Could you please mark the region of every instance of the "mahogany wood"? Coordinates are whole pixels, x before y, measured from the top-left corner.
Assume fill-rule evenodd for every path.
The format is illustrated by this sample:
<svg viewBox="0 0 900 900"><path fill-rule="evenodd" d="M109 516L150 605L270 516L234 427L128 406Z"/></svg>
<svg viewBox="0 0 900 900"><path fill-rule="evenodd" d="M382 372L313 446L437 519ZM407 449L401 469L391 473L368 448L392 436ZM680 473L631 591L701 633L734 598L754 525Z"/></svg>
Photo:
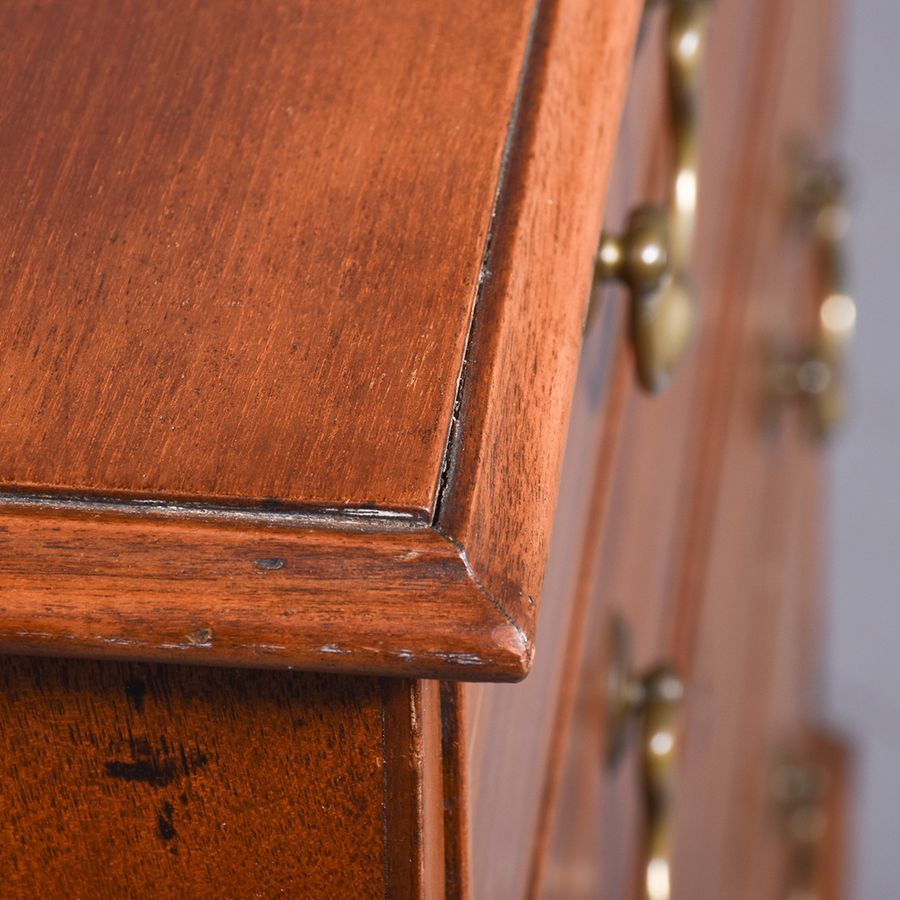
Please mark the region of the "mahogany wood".
<svg viewBox="0 0 900 900"><path fill-rule="evenodd" d="M124 1L95 20L86 3L6 6L11 35L0 62L9 83L23 86L5 114L2 217L8 264L3 277L11 325L0 339L0 455L4 552L0 559L0 650L469 678L521 679L529 667L603 195L631 57L640 2L544 2L537 20L526 0L493 8L408 3L392 11L350 2L288 10L272 1L246 12L167 2L150 13ZM39 127L56 110L53 131Z"/></svg>
<svg viewBox="0 0 900 900"><path fill-rule="evenodd" d="M623 319L621 308L610 307L608 319L588 343L576 395L575 410L569 433L558 515L547 573L548 600L540 622L541 648L528 679L521 685L465 684L467 751L468 787L472 845L470 878L473 897L525 896L529 875L529 863L540 817L545 782L553 768L559 698L578 656L579 630L590 597L585 572L591 570L603 530L608 524L605 514L613 481L621 462L619 451L620 422L633 381L633 362L625 340L608 341L614 321ZM494 864L499 856L510 863L501 867ZM608 346L602 343L604 329Z"/></svg>
<svg viewBox="0 0 900 900"><path fill-rule="evenodd" d="M31 515L24 511L0 512L0 647L2 651L174 660L192 663L279 667L302 666L332 671L500 678L521 677L530 664L531 643L471 578L456 548L430 528L379 533L290 527L204 524L72 513Z"/></svg>
<svg viewBox="0 0 900 900"><path fill-rule="evenodd" d="M410 683L282 673L32 659L6 657L0 664L0 783L0 867L6 897L98 896L245 897L250 885L261 895L385 897L385 850L408 845L413 781L396 732L384 730L384 720L398 722L396 710L410 711Z"/></svg>
<svg viewBox="0 0 900 900"><path fill-rule="evenodd" d="M539 604L552 527L571 402L576 376L606 188L642 5L638 0L560 0L541 5L517 126L497 213L496 234L487 263L489 275L477 302L471 340L461 384L461 402L451 442L446 494L442 499L436 526L463 547L481 582L528 634L532 631Z"/></svg>
<svg viewBox="0 0 900 900"><path fill-rule="evenodd" d="M467 900L471 897L470 883L471 837L469 826L469 789L466 717L465 705L467 696L460 682L441 682L442 750L444 785L444 849L445 893L448 898Z"/></svg>
<svg viewBox="0 0 900 900"><path fill-rule="evenodd" d="M685 726L687 760L678 805L683 826L676 851L675 890L691 897L738 896L739 872L748 858L733 829L738 819L746 819L747 795L734 795L736 767L761 758L759 742L768 727L751 714L758 670L770 665L757 655L754 666L742 664L748 643L772 650L772 630L779 628L778 608L789 600L783 591L763 598L757 572L797 571L809 584L810 568L776 552L784 530L772 527L786 490L770 485L776 462L785 458L784 442L767 437L762 419L762 338L791 333L802 318L789 300L792 281L779 284L780 242L784 237L784 182L775 185L782 200L776 215L759 216L760 180L779 170L772 156L776 146L781 160L788 134L773 131L777 103L772 101L787 48L763 8L723 2L717 5L711 37L710 66L717 74L707 93L709 129L704 140L703 185L712 205L702 206L697 267L706 324L697 353L702 373L692 385L693 399L682 407L686 423L670 415L667 437L649 438L656 419L650 419L635 447L649 459L644 472L624 462L619 475L633 495L619 508L614 497L610 518L617 538L601 568L599 603L621 603L649 662L674 656L689 677L690 714ZM573 733L568 743L566 769L546 873L537 847L532 891L550 897L631 896L640 831L634 770L628 766L614 777L602 776L604 641L609 619L600 611L593 614ZM645 544L621 530L639 511L634 480L654 487L653 471L679 472L680 492L667 503L662 492L644 522ZM809 458L788 457L781 466L785 479L816 470ZM808 684L794 652L795 671L785 673L786 685ZM656 609L645 621L639 613L641 598L655 597ZM801 78L790 103L811 104ZM550 782L545 820L553 821L556 795ZM646 545L658 535L667 535L668 548ZM706 582L712 565L717 573L715 590ZM726 110L744 109L737 126ZM816 116L829 110L815 97ZM805 694L794 710L810 708ZM684 571L695 573L698 581L684 581ZM763 287L752 267L765 274ZM652 572L663 576L651 588ZM810 297L808 284L796 294ZM821 72L820 57L809 65ZM742 391L733 390L739 372ZM726 870L731 881L716 880ZM626 442L622 461L630 460Z"/></svg>
<svg viewBox="0 0 900 900"><path fill-rule="evenodd" d="M814 763L803 744L808 723L816 717L816 682L819 671L821 592L821 468L811 459L808 438L802 428L791 428L772 473L768 496L778 498L766 523L764 571L756 581L752 614L744 635L743 676L730 705L739 707L742 739L733 747L726 766L719 762L713 775L726 801L722 805L726 815L716 815L724 834L718 846L724 857L716 872L717 889L732 891L736 897L748 898L789 893L788 869L794 851L775 792L777 770L785 763ZM724 715L720 732L734 726L734 715Z"/></svg>
<svg viewBox="0 0 900 900"><path fill-rule="evenodd" d="M444 783L440 687L437 681L404 682L406 690L392 691L384 706L383 735L385 754L385 897L444 898ZM344 727L353 730L354 723L345 717ZM352 891L352 881L347 885Z"/></svg>
<svg viewBox="0 0 900 900"><path fill-rule="evenodd" d="M855 759L852 744L846 736L827 728L816 728L807 736L808 750L813 764L821 766L829 782L825 806L825 827L817 854L819 866L815 888L822 900L841 900L847 896L850 889L852 868L852 838L854 822L854 793Z"/></svg>
<svg viewBox="0 0 900 900"><path fill-rule="evenodd" d="M672 658L688 679L676 808L675 895L698 898L778 896L785 887L786 848L772 813L771 768L812 719L821 601L822 463L795 409L773 424L763 417L764 348L799 338L814 316L817 287L807 240L787 213L786 149L800 137L819 147L833 117L834 3L717 0L710 37L696 271L703 316L698 341L669 394L650 399L635 389L622 291L605 289L583 336L591 263L602 219L618 224L633 203L663 197L670 174L664 124L662 13L653 14L631 73L641 0L521 0L489 7L452 3L223 4L40 4L14 0L0 11L0 65L13 99L0 109L0 283L10 326L0 336L0 653L35 655L0 657L0 879L4 896L261 896L435 898L632 896L642 831L635 753L613 772L605 770L607 639L613 612L630 624L638 668ZM836 741L804 739L834 771L837 785L820 888L825 897L843 881L847 759ZM524 686L439 681L521 678L532 666L539 608L539 654Z"/></svg>
<svg viewBox="0 0 900 900"><path fill-rule="evenodd" d="M533 14L533 0L499 3L485 16L479 2L275 2L164 2L62 0L41 5L13 0L2 5L0 81L4 86L0 172L0 255L3 259L4 328L0 340L0 466L5 484L27 491L306 506L388 508L427 518L433 508L466 338Z"/></svg>
<svg viewBox="0 0 900 900"><path fill-rule="evenodd" d="M766 841L783 857L785 836L774 826L773 771L798 722L815 714L814 682L819 633L814 626L821 599L818 559L797 551L797 545L820 544L821 447L815 446L793 410L784 412L775 427L767 421L764 395L766 356L774 346L796 343L820 298L804 269L812 260L808 236L799 231L791 215L790 150L799 138L822 148L831 117L832 67L825 37L833 20L817 6L771 4L759 23L767 61L759 70L751 165L745 169L745 194L755 213L754 236L743 243L752 248L725 288L727 298L747 297L752 303L726 303L730 321L724 332L724 352L741 362L719 370L720 389L707 422L723 416L727 425L706 430L697 454L704 466L697 479L714 479L719 491L697 493L674 625L675 654L690 676L675 868L673 879L688 896L778 897L782 889L753 846Z"/></svg>
<svg viewBox="0 0 900 900"><path fill-rule="evenodd" d="M466 686L469 784L472 840L471 886L475 896L524 896L529 880L529 864L541 817L545 786L554 771L558 740L563 737L559 708L580 656L581 627L590 595L590 580L602 535L611 524L605 512L614 483L629 479L620 444L624 412L634 393L633 357L627 338L627 306L622 296L601 305L586 332L569 430L545 587L546 602L540 620L541 650L526 683L511 690L499 685ZM663 122L661 73L640 65L632 75L631 99L620 129L620 143L633 151L621 156L614 172L612 193L607 199L607 216L623 216L630 197L647 191L645 166L655 155L654 142ZM498 855L515 863L501 868L492 863Z"/></svg>

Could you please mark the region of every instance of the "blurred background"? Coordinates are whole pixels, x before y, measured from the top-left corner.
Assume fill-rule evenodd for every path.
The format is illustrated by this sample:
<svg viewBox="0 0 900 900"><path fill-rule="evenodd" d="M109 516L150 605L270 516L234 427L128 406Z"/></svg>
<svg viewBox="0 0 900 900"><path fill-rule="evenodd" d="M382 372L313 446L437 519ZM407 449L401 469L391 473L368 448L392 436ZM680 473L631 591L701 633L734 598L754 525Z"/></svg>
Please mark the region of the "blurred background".
<svg viewBox="0 0 900 900"><path fill-rule="evenodd" d="M858 751L855 869L853 898L879 900L900 896L900 601L900 349L900 304L896 302L897 278L892 268L900 262L900 3L896 0L852 0L848 3L844 111L840 143L854 180L854 215L851 242L852 281L860 309L854 352L855 388L854 417L834 448L830 615L826 706L833 721L851 733Z"/></svg>

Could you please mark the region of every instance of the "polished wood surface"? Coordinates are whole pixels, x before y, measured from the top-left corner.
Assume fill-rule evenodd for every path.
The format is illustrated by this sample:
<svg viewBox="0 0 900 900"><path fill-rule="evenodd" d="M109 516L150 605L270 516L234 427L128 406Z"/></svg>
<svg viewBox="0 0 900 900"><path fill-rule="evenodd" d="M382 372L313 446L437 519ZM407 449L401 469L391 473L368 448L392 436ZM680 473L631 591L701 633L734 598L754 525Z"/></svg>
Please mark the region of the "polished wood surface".
<svg viewBox="0 0 900 900"><path fill-rule="evenodd" d="M10 323L0 357L4 412L0 429L0 498L7 555L0 557L0 647L3 651L488 679L519 679L529 670L604 191L633 50L640 2L559 0L535 12L524 1L482 11L426 5L376 15L364 4L289 11L274 2L216 17L194 4L89 20L87 5L5 8L16 36L1 58L10 82L24 83L41 60L40 77L8 109L4 200ZM41 131L37 117L65 108L54 132ZM125 70L122 61L137 26L147 31Z"/></svg>
<svg viewBox="0 0 900 900"><path fill-rule="evenodd" d="M440 684L435 681L402 681L398 690L394 682L387 680L382 683L389 689L383 706L384 786L385 795L384 838L384 893L386 897L406 897L427 899L445 897L445 795L446 791L442 739L442 706ZM331 888L334 892L347 890L352 896L353 880L342 881L335 879ZM344 727L353 731L354 722L345 716Z"/></svg>
<svg viewBox="0 0 900 900"><path fill-rule="evenodd" d="M603 201L628 80L642 4L633 0L560 0L542 5L534 34L534 47L523 89L521 114L498 207L496 233L488 263L490 273L477 306L461 390L459 420L451 445L446 496L442 499L436 526L465 548L467 558L490 593L527 634L532 632L540 601L553 524L566 435L603 212Z"/></svg>
<svg viewBox="0 0 900 900"><path fill-rule="evenodd" d="M532 0L499 4L486 17L479 3L281 3L119 2L102 5L74 0L38 5L15 1L2 4L0 73L4 94L0 161L4 318L0 357L0 467L5 485L28 491L325 507L384 507L427 517L434 505L465 343L533 14Z"/></svg>
<svg viewBox="0 0 900 900"><path fill-rule="evenodd" d="M474 897L525 896L529 877L529 864L538 835L546 782L555 768L561 697L571 680L571 667L577 664L582 625L591 596L589 579L607 519L605 515L613 483L620 469L620 422L633 380L632 360L623 340L604 343L600 328L586 344L569 437L558 511L558 527L554 534L547 577L548 600L540 624L541 649L527 680L521 685L465 684L468 782L471 840L470 886ZM607 332L616 333L611 323L618 319L624 329L620 308L610 308ZM509 866L495 866L497 856L509 860Z"/></svg>
<svg viewBox="0 0 900 900"><path fill-rule="evenodd" d="M612 773L604 771L607 642L612 608L625 617L636 640L639 665L674 659L689 682L676 801L677 829L673 883L676 897L778 897L778 885L757 875L765 858L755 845L778 845L777 860L784 861L784 837L772 828L771 768L787 724L809 716L815 705L811 691L818 640L814 613L822 605L814 549L819 546L820 448L812 444L793 411L791 438L765 420L765 353L775 341L796 341L815 297L814 285L796 275L798 260L809 257L804 240L791 239L786 153L799 132L821 147L823 123L833 114L824 75L831 20L825 15L815 30L803 26L810 10L718 3L711 31L709 66L719 75L706 94L711 120L705 132L697 273L706 324L694 356L700 367L681 421L661 408L641 422L639 404L625 421L620 478L610 508L610 544L598 577L593 611L587 623L587 651L579 679L573 726L558 718L556 726L567 731L564 772L558 792L547 791L549 856L536 849L531 894L556 898L636 896L642 820L634 758ZM656 492L641 519L640 485ZM666 486L677 471L680 490L666 502ZM635 534L627 529L629 520L642 525ZM724 110L743 110L736 120Z"/></svg>
<svg viewBox="0 0 900 900"><path fill-rule="evenodd" d="M499 610L471 575L457 549L430 528L382 533L279 526L224 525L70 512L34 515L14 510L0 516L0 648L4 651L273 667L300 666L328 671L385 673L464 678L519 678L527 672L532 653L529 638Z"/></svg>
<svg viewBox="0 0 900 900"><path fill-rule="evenodd" d="M435 898L625 898L639 895L645 826L635 729L619 765L607 766L610 636L614 618L629 627L636 671L673 662L688 684L678 734L672 877L675 897L777 899L793 889L798 858L780 819L773 777L783 760L807 758L834 774L814 885L827 898L847 879L848 750L815 728L822 603L823 454L799 408L775 409L765 396L769 354L806 341L822 290L808 236L791 214L788 155L801 145L827 149L834 116L835 3L717 0L709 33L696 260L701 329L669 392L651 398L636 386L626 292L604 285L586 324L593 254L602 223L618 226L634 205L666 196L672 172L665 78L665 4L645 12L642 0L520 0L502 7L277 3L141 7L124 0L94 14L83 1L32 7L15 0L0 15L15 31L0 60L16 91L0 116L23 141L0 141L5 292L11 326L0 346L0 560L0 654L0 716L0 880L3 897L248 896Z"/></svg>
<svg viewBox="0 0 900 900"><path fill-rule="evenodd" d="M813 6L772 4L765 30L769 62L759 75L759 103L769 114L759 120L755 161L746 174L746 189L758 218L753 254L747 259L744 285L734 279L730 295L754 298L727 333L737 342L729 352L742 361L731 369L719 409L727 418L723 445L711 451L720 461L720 489L694 508L700 528L682 596L686 599L674 632L679 656L692 669L695 694L687 713L684 769L685 801L680 812L681 851L675 875L695 896L777 897L785 839L775 823L772 774L785 747L803 721L815 716L822 595L822 447L813 440L799 409L780 410L774 421L768 420L764 394L766 353L803 341L820 299L812 277L815 259L810 240L791 215L791 153L799 140L816 147L828 147L834 89L829 37L833 19L813 14ZM753 848L768 845L769 857Z"/></svg>
<svg viewBox="0 0 900 900"><path fill-rule="evenodd" d="M580 658L583 623L591 597L591 579L602 539L608 528L620 529L621 522L612 523L606 512L614 486L627 479L621 445L625 408L635 393L634 364L628 340L628 311L622 297L601 307L586 329L569 431L545 586L546 601L540 618L540 650L527 681L511 690L505 685L466 685L466 724L472 842L470 884L474 896L524 896L528 889L531 859L539 836L547 785L557 767L558 743L566 735L565 696ZM619 131L636 151L615 165L612 192L606 201L607 215L617 216L627 193L646 190L644 165L654 156L653 148L660 121L653 113L663 94L659 72L639 65L633 73L630 99ZM493 862L499 854L514 864L498 868Z"/></svg>
<svg viewBox="0 0 900 900"><path fill-rule="evenodd" d="M397 758L407 752L384 731L383 716L393 719L409 708L410 684L309 675L67 661L5 658L0 665L0 782L0 868L6 897L90 896L245 896L250 885L261 895L385 897L386 811L397 812L412 802L409 776ZM409 839L402 818L391 838L403 846Z"/></svg>

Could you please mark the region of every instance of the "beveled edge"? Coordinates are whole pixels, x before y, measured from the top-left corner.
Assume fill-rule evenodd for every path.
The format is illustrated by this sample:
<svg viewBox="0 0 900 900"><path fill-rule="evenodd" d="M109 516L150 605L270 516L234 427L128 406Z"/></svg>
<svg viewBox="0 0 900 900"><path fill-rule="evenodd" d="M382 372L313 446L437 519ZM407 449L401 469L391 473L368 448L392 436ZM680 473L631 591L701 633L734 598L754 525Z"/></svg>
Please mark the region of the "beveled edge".
<svg viewBox="0 0 900 900"><path fill-rule="evenodd" d="M533 633L515 621L489 593L468 564L463 551L430 527L377 531L167 520L156 515L74 509L32 511L19 507L0 511L0 652L270 668L479 680L517 680L527 675L533 656Z"/></svg>
<svg viewBox="0 0 900 900"><path fill-rule="evenodd" d="M642 5L641 0L541 0L500 183L495 216L449 435L434 519L431 523L383 510L248 510L72 498L0 497L0 652L471 680L520 680L532 666L537 617L602 208ZM528 462L508 460L509 447L529 448ZM572 112L571 96L585 102Z"/></svg>

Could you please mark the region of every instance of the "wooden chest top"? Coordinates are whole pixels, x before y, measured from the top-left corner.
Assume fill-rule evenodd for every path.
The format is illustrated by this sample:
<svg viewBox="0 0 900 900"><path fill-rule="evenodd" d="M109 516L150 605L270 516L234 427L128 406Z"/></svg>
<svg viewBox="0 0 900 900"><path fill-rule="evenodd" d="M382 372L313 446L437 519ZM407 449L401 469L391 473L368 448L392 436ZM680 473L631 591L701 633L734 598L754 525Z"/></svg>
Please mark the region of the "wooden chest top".
<svg viewBox="0 0 900 900"><path fill-rule="evenodd" d="M528 670L607 179L642 5L638 0L477 3L473 0L296 2L85 0L9 1L0 8L0 471L0 651L466 677L519 678Z"/></svg>
<svg viewBox="0 0 900 900"><path fill-rule="evenodd" d="M49 492L321 507L378 507L429 517L435 497L533 12L531 0L499 4L486 16L479 2L207 2L32 3L13 0L0 9L2 106L0 113L0 303L0 474L7 485Z"/></svg>

